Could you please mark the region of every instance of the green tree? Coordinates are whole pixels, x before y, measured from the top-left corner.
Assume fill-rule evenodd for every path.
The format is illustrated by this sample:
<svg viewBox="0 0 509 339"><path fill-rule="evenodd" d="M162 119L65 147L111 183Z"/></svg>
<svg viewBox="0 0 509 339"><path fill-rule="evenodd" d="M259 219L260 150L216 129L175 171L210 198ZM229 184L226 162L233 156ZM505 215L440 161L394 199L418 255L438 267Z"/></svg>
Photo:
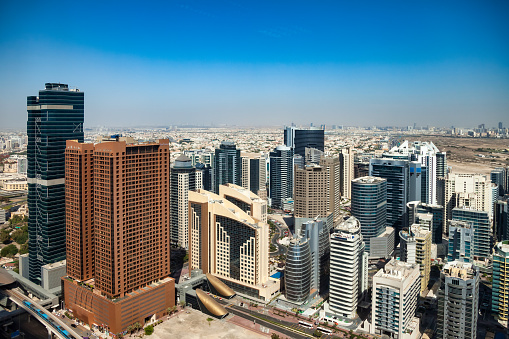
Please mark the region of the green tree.
<svg viewBox="0 0 509 339"><path fill-rule="evenodd" d="M135 331L139 331L142 327L139 322L137 322L133 324L133 330Z"/></svg>
<svg viewBox="0 0 509 339"><path fill-rule="evenodd" d="M280 336L278 334L274 333L271 334L271 339L280 339Z"/></svg>
<svg viewBox="0 0 509 339"><path fill-rule="evenodd" d="M186 253L183 259L184 264L185 263L188 262L189 258L187 250Z"/></svg>
<svg viewBox="0 0 509 339"><path fill-rule="evenodd" d="M5 246L0 252L0 256L4 257L8 257L10 258L17 254L18 253L18 249L17 248L14 244L12 244Z"/></svg>
<svg viewBox="0 0 509 339"><path fill-rule="evenodd" d="M154 331L154 327L151 325L149 325L144 328L145 334L146 335L151 335Z"/></svg>
<svg viewBox="0 0 509 339"><path fill-rule="evenodd" d="M208 321L209 325L210 327L210 325L213 320L213 318L209 317L206 319Z"/></svg>
<svg viewBox="0 0 509 339"><path fill-rule="evenodd" d="M11 238L10 239L9 231L8 231L5 229L3 229L0 233L0 242L4 243L2 244L7 244L9 243Z"/></svg>
<svg viewBox="0 0 509 339"><path fill-rule="evenodd" d="M21 245L26 243L28 240L28 232L24 232L23 230L16 230L12 235L12 239L17 243Z"/></svg>
<svg viewBox="0 0 509 339"><path fill-rule="evenodd" d="M320 338L323 334L321 331L317 330L316 329L313 333L313 337L314 336L318 338Z"/></svg>

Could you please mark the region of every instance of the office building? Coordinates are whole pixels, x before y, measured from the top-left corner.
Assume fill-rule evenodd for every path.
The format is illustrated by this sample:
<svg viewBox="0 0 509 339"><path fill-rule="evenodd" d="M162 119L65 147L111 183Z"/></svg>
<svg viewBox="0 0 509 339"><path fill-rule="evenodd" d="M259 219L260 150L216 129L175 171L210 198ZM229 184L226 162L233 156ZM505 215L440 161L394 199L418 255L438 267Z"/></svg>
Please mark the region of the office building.
<svg viewBox="0 0 509 339"><path fill-rule="evenodd" d="M214 187L214 191L216 194L219 190L219 186L228 183L232 183L238 185L242 185L242 161L240 155L240 151L232 141L221 141L220 148L215 150L214 167L214 174L215 178Z"/></svg>
<svg viewBox="0 0 509 339"><path fill-rule="evenodd" d="M326 157L321 157L319 164L309 163L302 167L295 166L294 171L295 184L294 189L294 216L297 218L314 218L318 216L326 216L332 212L334 220L340 216L340 200L341 200L339 183L340 166L338 158Z"/></svg>
<svg viewBox="0 0 509 339"><path fill-rule="evenodd" d="M293 149L295 146L294 141L295 137L295 133L296 127L292 126L285 126L284 131L284 145Z"/></svg>
<svg viewBox="0 0 509 339"><path fill-rule="evenodd" d="M422 177L421 181L422 185L422 198L410 200L420 200L424 203L433 204L437 204L436 196L437 172L437 154L439 151L437 147L431 142L427 142L415 141L411 144L406 140L398 146L393 147L390 151L384 154L385 158L399 159L403 160L416 161L421 164L421 169ZM442 162L440 171L443 170L444 165Z"/></svg>
<svg viewBox="0 0 509 339"><path fill-rule="evenodd" d="M507 177L506 168L500 167L493 169L490 174L490 181L498 186L498 196L495 198L502 197L506 194L506 181Z"/></svg>
<svg viewBox="0 0 509 339"><path fill-rule="evenodd" d="M200 150L185 150L183 151L184 155L190 158L191 160L192 166L196 166L198 164L210 165L209 166L213 167L214 165L215 152L207 149L202 149Z"/></svg>
<svg viewBox="0 0 509 339"><path fill-rule="evenodd" d="M161 317L175 303L174 290L174 281L170 276L170 171L169 140L163 139L156 143L128 144L124 141L113 141L96 144L83 144L73 140L67 141L66 154L66 183L67 201L66 206L67 228L67 277L62 278L65 305L79 320L89 324L103 324L110 332L117 334L136 322L143 324L150 319Z"/></svg>
<svg viewBox="0 0 509 339"><path fill-rule="evenodd" d="M351 212L354 217L358 219L361 225L361 231L366 247L366 251L370 252L371 239L379 236L385 231L387 223L387 180L381 178L368 176L359 178L353 179L351 183Z"/></svg>
<svg viewBox="0 0 509 339"><path fill-rule="evenodd" d="M175 161L173 166L170 170L170 210L171 232L171 240L172 244L182 247L187 249L188 243L188 191L193 190L202 189L202 172L193 167L192 160L188 157L182 154Z"/></svg>
<svg viewBox="0 0 509 339"><path fill-rule="evenodd" d="M28 220L30 281L41 284L41 266L66 259L65 212L65 154L66 140L77 140L83 143L84 101L84 93L76 89L69 89L68 84L52 83L46 83L44 90L39 91L39 96L27 96L27 103L28 118L27 123L27 133L28 137L27 154L28 207L30 212Z"/></svg>
<svg viewBox="0 0 509 339"><path fill-rule="evenodd" d="M500 241L509 240L509 223L508 214L509 210L508 205L509 199L509 195L506 196L498 200L495 205L494 222L494 232L495 240L499 242Z"/></svg>
<svg viewBox="0 0 509 339"><path fill-rule="evenodd" d="M295 129L294 134L294 153L305 157L305 148L314 148L324 152L324 130L320 129L315 129L311 128L309 129Z"/></svg>
<svg viewBox="0 0 509 339"><path fill-rule="evenodd" d="M509 318L509 241L498 242L494 249L493 256L493 271L492 290L491 311L499 322L505 327L507 327Z"/></svg>
<svg viewBox="0 0 509 339"><path fill-rule="evenodd" d="M415 327L414 318L417 306L421 284L419 266L418 264L411 264L392 259L384 268L380 270L373 276L372 317L372 325L371 329L373 334L382 335L386 335L391 338L412 338L412 334L419 329Z"/></svg>
<svg viewBox="0 0 509 339"><path fill-rule="evenodd" d="M422 184L428 184L426 180L420 180L423 175L425 179L426 171L425 167L421 168L421 163L414 161L409 161L409 177L408 194L408 198L407 196L408 201L420 201L424 200L420 190L426 191L425 186L421 187Z"/></svg>
<svg viewBox="0 0 509 339"><path fill-rule="evenodd" d="M445 152L437 152L436 154L437 164L437 168L436 173L437 179L441 177L445 177L448 173L447 158L447 152L443 151Z"/></svg>
<svg viewBox="0 0 509 339"><path fill-rule="evenodd" d="M201 269L205 274L210 273L239 294L262 300L270 300L279 290L279 282L269 280L268 252L269 240L269 225L261 219L267 218L264 201L249 191L235 185L228 185L228 187L219 187L220 196L203 190L189 191L189 262L190 270Z"/></svg>
<svg viewBox="0 0 509 339"><path fill-rule="evenodd" d="M370 176L386 179L387 183L387 226L393 227L396 233L399 234L406 220L406 205L408 201L409 179L409 162L406 160L398 160L382 158L383 159L370 159ZM399 239L396 239L398 244Z"/></svg>
<svg viewBox="0 0 509 339"><path fill-rule="evenodd" d="M242 166L242 187L250 190L259 197L263 199L267 199L266 182L267 174L266 157L264 154L256 153L249 153L241 152Z"/></svg>
<svg viewBox="0 0 509 339"><path fill-rule="evenodd" d="M305 153L304 162L306 164L312 163L317 164L319 164L320 160L324 155L325 154L324 152L314 148L310 148L306 147L305 149Z"/></svg>
<svg viewBox="0 0 509 339"><path fill-rule="evenodd" d="M195 168L200 171L201 171L203 189L209 191L213 191L215 186L215 174L214 168L209 165L204 164L200 163L196 163Z"/></svg>
<svg viewBox="0 0 509 339"><path fill-rule="evenodd" d="M357 308L359 300L363 297L368 287L367 277L368 254L365 250L360 222L355 217L351 217L335 227L330 239L331 246L330 263L329 294L329 308L330 312L338 316L352 319L357 316Z"/></svg>
<svg viewBox="0 0 509 339"><path fill-rule="evenodd" d="M310 283L311 294L313 294L315 289L316 292L322 292L326 289L322 287L321 276L328 274L330 253L329 236L329 231L326 224L320 220L314 220L303 223L298 233L300 237L308 239L310 248L311 262L311 285Z"/></svg>
<svg viewBox="0 0 509 339"><path fill-rule="evenodd" d="M288 249L287 254L285 270L285 298L291 302L301 304L309 299L311 288L311 275L312 269L311 252L308 238L299 237L291 239Z"/></svg>
<svg viewBox="0 0 509 339"><path fill-rule="evenodd" d="M411 226L408 230L402 230L400 233L400 256L402 261L419 265L421 281L421 285L420 292L422 293L426 291L430 279L431 261L431 231L422 229L419 225L416 224Z"/></svg>
<svg viewBox="0 0 509 339"><path fill-rule="evenodd" d="M271 200L271 205L272 207L281 209L283 201L288 198L293 198L293 152L291 148L286 146L278 146L274 151L270 153L269 159L270 165L269 196Z"/></svg>
<svg viewBox="0 0 509 339"><path fill-rule="evenodd" d="M431 224L431 227L429 229L432 233L432 240L433 244L442 244L442 235L445 228L444 223L444 208L440 205L436 205L426 204L419 201L412 201L407 204L407 221L406 225L410 226L414 224ZM428 221L430 214L432 219L431 223Z"/></svg>
<svg viewBox="0 0 509 339"><path fill-rule="evenodd" d="M438 294L437 338L466 339L473 339L477 338L477 330L479 290L479 270L473 264L454 261L446 264L443 268L441 274L441 285Z"/></svg>
<svg viewBox="0 0 509 339"><path fill-rule="evenodd" d="M492 236L491 220L488 212L471 209L465 207L461 208L455 207L452 212L452 220L470 222L473 230L473 241L472 254L475 259L483 259L487 258L491 255L492 241L493 241Z"/></svg>
<svg viewBox="0 0 509 339"><path fill-rule="evenodd" d="M453 208L465 206L480 211L488 211L491 216L493 211L492 200L491 182L487 176L479 174L467 174L449 173L443 180L444 198L442 206L444 206L444 220L450 220ZM447 230L444 229L444 233L447 234Z"/></svg>
<svg viewBox="0 0 509 339"><path fill-rule="evenodd" d="M474 230L471 222L467 221L449 220L449 226L448 249L447 260L450 261L473 262Z"/></svg>
<svg viewBox="0 0 509 339"><path fill-rule="evenodd" d="M369 259L387 259L391 258L394 251L395 245L395 233L393 227L386 227L384 232L376 237L370 239ZM362 230L362 224L361 227Z"/></svg>
<svg viewBox="0 0 509 339"><path fill-rule="evenodd" d="M354 164L354 178L358 178L366 176L369 176L369 161L356 161Z"/></svg>
<svg viewBox="0 0 509 339"><path fill-rule="evenodd" d="M351 183L354 178L354 152L352 147L348 147L342 149L339 154L340 163L341 165L341 177L340 175L341 183L341 195L351 200Z"/></svg>

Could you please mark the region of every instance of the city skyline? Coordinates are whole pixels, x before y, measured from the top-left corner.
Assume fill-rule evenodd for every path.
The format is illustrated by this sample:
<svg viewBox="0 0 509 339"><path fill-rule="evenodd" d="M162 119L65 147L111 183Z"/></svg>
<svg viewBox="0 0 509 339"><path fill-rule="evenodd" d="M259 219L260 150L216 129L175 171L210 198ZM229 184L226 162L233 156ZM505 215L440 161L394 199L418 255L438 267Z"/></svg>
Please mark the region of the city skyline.
<svg viewBox="0 0 509 339"><path fill-rule="evenodd" d="M292 121L299 125L318 124L357 126L390 125L444 126L457 125L458 118L466 126L508 124L509 50L505 41L509 28L505 18L509 5L502 1L486 3L462 2L414 4L396 1L382 4L374 1L359 5L330 2L312 5L308 2L243 4L227 1L211 4L198 1L179 1L168 4L156 4L138 7L131 3L105 5L68 3L64 6L55 5L6 3L0 5L1 92L0 117L2 128L24 128L26 119L25 94L41 89L40 83L59 82L76 86L87 93L86 126L116 126L123 127L186 124L260 126L288 125Z"/></svg>

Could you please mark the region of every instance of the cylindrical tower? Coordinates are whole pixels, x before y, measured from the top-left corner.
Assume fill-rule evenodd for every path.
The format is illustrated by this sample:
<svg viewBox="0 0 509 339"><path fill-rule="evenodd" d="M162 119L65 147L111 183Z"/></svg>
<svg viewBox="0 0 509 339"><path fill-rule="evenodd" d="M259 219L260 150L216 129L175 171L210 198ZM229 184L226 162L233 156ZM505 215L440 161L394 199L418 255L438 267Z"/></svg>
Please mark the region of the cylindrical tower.
<svg viewBox="0 0 509 339"><path fill-rule="evenodd" d="M285 271L285 296L287 300L299 303L305 301L309 297L311 280L311 258L309 242L307 238L301 238L299 239L292 239L288 250Z"/></svg>

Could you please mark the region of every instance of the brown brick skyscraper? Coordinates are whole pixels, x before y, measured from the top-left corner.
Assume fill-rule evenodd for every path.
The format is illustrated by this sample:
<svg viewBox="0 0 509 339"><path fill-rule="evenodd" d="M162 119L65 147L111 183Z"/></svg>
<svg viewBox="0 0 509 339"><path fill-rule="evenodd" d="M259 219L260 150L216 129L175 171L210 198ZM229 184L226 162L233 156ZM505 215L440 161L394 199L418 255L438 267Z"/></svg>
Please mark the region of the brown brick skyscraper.
<svg viewBox="0 0 509 339"><path fill-rule="evenodd" d="M87 322L107 325L111 332L117 333L137 321L142 323L149 317L156 315L161 316L174 302L174 283L170 276L170 214L169 203L170 161L168 141L160 139L158 143L128 144L124 141L105 142L94 145L68 141L66 149L66 213L68 224L67 232L68 260L68 278L64 278L64 296L67 307L75 310L79 318ZM84 281L90 290L79 285ZM135 311L126 312L127 307Z"/></svg>

